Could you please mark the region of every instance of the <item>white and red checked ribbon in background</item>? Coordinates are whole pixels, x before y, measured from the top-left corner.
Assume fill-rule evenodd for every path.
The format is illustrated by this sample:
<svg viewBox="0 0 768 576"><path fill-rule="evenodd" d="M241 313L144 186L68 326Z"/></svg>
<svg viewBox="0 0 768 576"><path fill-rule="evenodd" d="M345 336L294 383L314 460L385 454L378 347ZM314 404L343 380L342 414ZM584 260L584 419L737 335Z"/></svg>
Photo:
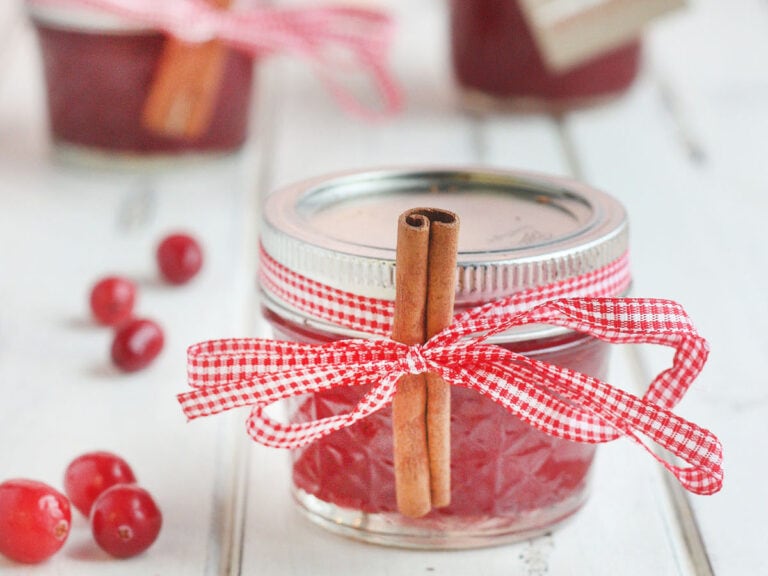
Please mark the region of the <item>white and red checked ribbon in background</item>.
<svg viewBox="0 0 768 576"><path fill-rule="evenodd" d="M177 396L189 420L239 407L253 406L246 428L253 439L270 447L297 448L352 424L391 403L400 375L435 370L450 384L475 389L537 429L557 437L587 443L607 442L626 435L640 444L694 494L713 494L723 486L722 449L714 434L670 412L700 372L708 355L708 347L680 305L666 300L605 297L558 297L577 286L587 293L628 282L624 262L610 265L598 273L517 294L459 314L452 325L423 345L409 346L387 339L353 339L318 345L259 339L231 339L208 341L191 346L188 351L188 377L193 390ZM641 398L587 375L539 361L486 342L489 337L514 328L533 324L548 324L582 332L611 343L651 343L675 348L672 366L654 378ZM264 409L282 399L345 386L369 385L370 389L351 412L300 424L285 424L266 417ZM313 302L328 296L342 300L345 293L312 285ZM645 439L650 440L686 463L679 467L658 455ZM355 300L344 302L347 308L355 306Z"/></svg>
<svg viewBox="0 0 768 576"><path fill-rule="evenodd" d="M264 7L252 7L245 9L221 10L201 0L26 0L32 7L75 8L92 9L117 16L129 22L153 27L186 42L202 42L215 39L257 57L286 53L305 58L314 64L319 76L345 111L368 119L375 119L395 112L402 107L401 93L387 66L387 56L394 28L391 18L383 11L368 8L336 6L284 9ZM381 104L377 107L366 105L347 87L342 75L355 71L349 65L355 61L360 70L368 74L378 92ZM340 54L351 57L352 62L339 58Z"/></svg>

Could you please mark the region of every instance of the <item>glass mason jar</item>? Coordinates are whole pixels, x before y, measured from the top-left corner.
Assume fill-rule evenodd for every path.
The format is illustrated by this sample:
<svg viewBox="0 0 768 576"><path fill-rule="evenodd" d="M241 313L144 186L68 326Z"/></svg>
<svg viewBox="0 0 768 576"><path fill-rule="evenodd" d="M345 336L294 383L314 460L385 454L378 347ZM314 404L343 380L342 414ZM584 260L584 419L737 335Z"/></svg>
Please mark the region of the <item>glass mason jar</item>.
<svg viewBox="0 0 768 576"><path fill-rule="evenodd" d="M491 170L388 169L320 178L278 190L266 199L261 230L262 257L305 280L360 296L393 302L397 216L409 207L426 206L451 210L460 217L456 308L468 308L523 290L586 274L624 258L627 250L627 224L623 208L615 199L579 183L523 173ZM299 507L311 520L335 532L376 543L418 548L459 548L484 546L526 538L544 532L576 512L585 501L595 447L553 437L533 428L474 390L453 386L451 412L451 504L416 520L397 513L394 482L391 410L386 408L347 428L335 432L293 453L293 492ZM539 325L510 331L494 338L496 345L603 379L608 367L608 345L587 335ZM291 298L263 262L260 282L264 314L278 339L315 343L372 335L327 320L318 309ZM362 385L323 392L290 401L289 420L303 422L350 411L367 390Z"/></svg>
<svg viewBox="0 0 768 576"><path fill-rule="evenodd" d="M602 54L582 64L562 72L551 71L544 62L521 8L517 0L450 0L450 31L453 68L456 81L462 90L465 104L471 108L508 108L513 109L559 111L575 107L590 105L621 94L628 89L638 74L641 57L641 41L637 40Z"/></svg>
<svg viewBox="0 0 768 576"><path fill-rule="evenodd" d="M96 10L52 8L29 4L29 13L39 40L45 81L50 132L58 153L81 160L104 160L108 161L174 159L184 154L222 154L237 151L246 140L252 88L253 57L235 50L227 51L210 122L200 134L192 138L165 136L146 129L142 124L142 113L166 39L162 33Z"/></svg>

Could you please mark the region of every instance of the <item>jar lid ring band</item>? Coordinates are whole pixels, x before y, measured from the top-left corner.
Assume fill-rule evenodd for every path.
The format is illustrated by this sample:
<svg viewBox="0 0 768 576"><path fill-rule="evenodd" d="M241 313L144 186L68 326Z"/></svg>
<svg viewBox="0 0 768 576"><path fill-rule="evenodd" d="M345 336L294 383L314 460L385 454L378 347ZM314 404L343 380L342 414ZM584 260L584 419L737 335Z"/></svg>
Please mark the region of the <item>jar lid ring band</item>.
<svg viewBox="0 0 768 576"><path fill-rule="evenodd" d="M279 263L261 245L260 256L259 279L262 289L273 298L303 315L344 328L379 336L388 336L391 332L395 301L361 295L331 287L302 275ZM522 311L540 303L557 298L598 297L612 297L624 294L628 291L631 281L629 256L627 252L607 265L590 272L545 285L533 287L516 293L506 300L508 304L504 312Z"/></svg>

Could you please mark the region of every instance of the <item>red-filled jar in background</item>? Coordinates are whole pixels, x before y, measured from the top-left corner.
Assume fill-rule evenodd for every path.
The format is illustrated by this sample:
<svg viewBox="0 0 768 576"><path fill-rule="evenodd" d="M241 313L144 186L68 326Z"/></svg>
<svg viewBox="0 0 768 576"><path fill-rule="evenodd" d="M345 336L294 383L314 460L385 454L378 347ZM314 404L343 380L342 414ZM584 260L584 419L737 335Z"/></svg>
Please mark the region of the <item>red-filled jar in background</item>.
<svg viewBox="0 0 768 576"><path fill-rule="evenodd" d="M472 108L503 108L507 109L560 111L575 107L594 104L621 94L629 88L638 73L641 60L641 41L636 39L563 71L556 71L547 65L541 53L528 22L518 0L450 0L450 23L451 46L454 76L463 93L465 104Z"/></svg>
<svg viewBox="0 0 768 576"><path fill-rule="evenodd" d="M141 118L167 37L160 32L100 11L84 9L46 7L30 4L29 13L37 32L43 65L51 137L58 152L69 158L96 160L153 160L191 155L225 154L237 151L247 139L254 62L251 55L227 48L210 118L203 129L192 136L174 136L146 128Z"/></svg>
<svg viewBox="0 0 768 576"><path fill-rule="evenodd" d="M628 229L624 210L615 199L579 183L529 174L493 170L389 169L319 178L279 190L268 197L263 210L261 284L263 311L277 338L316 344L350 337L381 337L344 321L332 322L325 312L348 313L338 301L321 296L325 288L380 302L394 301L394 271L397 218L404 210L421 205L454 211L461 219L456 307L466 308L526 290L582 276L626 261ZM393 467L391 409L385 409L292 453L293 492L299 507L311 520L337 533L380 544L429 548L463 548L489 545L526 538L548 530L577 511L586 499L595 446L554 438L522 422L489 399L467 388L452 388L451 441L451 504L416 520L397 513ZM503 347L605 379L608 366L608 345L587 335L539 325L507 332L493 339ZM314 420L350 411L366 391L363 386L330 390L290 401L288 418L294 422Z"/></svg>

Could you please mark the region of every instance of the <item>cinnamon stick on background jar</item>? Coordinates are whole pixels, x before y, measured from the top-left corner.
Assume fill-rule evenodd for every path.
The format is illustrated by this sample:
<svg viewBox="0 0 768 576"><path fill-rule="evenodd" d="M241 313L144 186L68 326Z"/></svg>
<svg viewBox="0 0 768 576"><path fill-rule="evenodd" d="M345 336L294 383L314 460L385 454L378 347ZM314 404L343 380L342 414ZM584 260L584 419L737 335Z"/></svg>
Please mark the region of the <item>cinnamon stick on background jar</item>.
<svg viewBox="0 0 768 576"><path fill-rule="evenodd" d="M426 208L417 208L404 213L399 217L396 259L396 299L392 339L408 344L420 344L449 324L452 317L455 282L458 218L450 212ZM393 402L394 463L398 509L404 516L417 517L425 515L433 508L447 505L450 500L450 389L437 374L411 374L400 378Z"/></svg>
<svg viewBox="0 0 768 576"><path fill-rule="evenodd" d="M173 137L193 139L205 133L210 123L219 90L228 48L217 40L191 44L170 36L166 41L144 106L142 122L145 127L153 132ZM224 9L228 9L234 0L207 0L211 5Z"/></svg>

